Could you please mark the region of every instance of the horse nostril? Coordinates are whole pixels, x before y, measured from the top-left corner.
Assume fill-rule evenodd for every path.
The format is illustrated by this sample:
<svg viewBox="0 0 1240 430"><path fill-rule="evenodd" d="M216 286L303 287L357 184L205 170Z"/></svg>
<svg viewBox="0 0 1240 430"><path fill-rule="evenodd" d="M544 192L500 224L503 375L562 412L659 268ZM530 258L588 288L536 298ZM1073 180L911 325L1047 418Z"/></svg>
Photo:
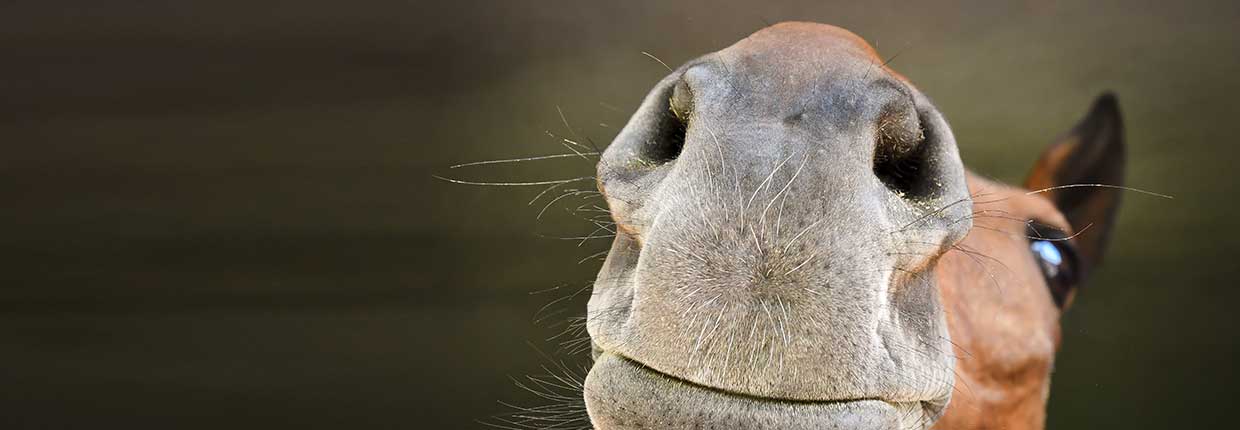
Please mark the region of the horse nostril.
<svg viewBox="0 0 1240 430"><path fill-rule="evenodd" d="M686 135L693 112L693 93L687 84L682 80L674 85L665 100L666 106L655 125L657 129L651 141L647 143L645 155L649 160L657 164L662 164L675 160L680 154L685 143Z"/></svg>
<svg viewBox="0 0 1240 430"><path fill-rule="evenodd" d="M927 156L929 144L927 144L927 131L917 112L909 105L898 108L886 109L880 117L877 128L877 138L874 156L874 174L890 189L905 198L920 197L929 190L926 180L929 174L927 167Z"/></svg>
<svg viewBox="0 0 1240 430"><path fill-rule="evenodd" d="M693 112L694 103L692 90L684 80L680 80L673 88L672 93L669 99L669 109L678 120L687 124Z"/></svg>

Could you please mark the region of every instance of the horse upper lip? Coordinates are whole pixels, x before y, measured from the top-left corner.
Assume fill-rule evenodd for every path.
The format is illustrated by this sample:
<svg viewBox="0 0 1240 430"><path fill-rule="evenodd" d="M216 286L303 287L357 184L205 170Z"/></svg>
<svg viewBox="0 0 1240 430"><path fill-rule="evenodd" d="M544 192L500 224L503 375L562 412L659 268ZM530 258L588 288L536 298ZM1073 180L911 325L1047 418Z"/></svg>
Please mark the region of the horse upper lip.
<svg viewBox="0 0 1240 430"><path fill-rule="evenodd" d="M879 401L893 405L931 402L931 399L894 399L884 396L862 396L845 398L825 399L804 399L766 396L720 388L691 381L660 371L645 364L640 361L612 351L603 350L599 356L608 355L613 356L652 375L674 381L695 388L709 391L732 397L747 399L752 401L782 403L787 404L814 404L818 405L837 404L866 401Z"/></svg>

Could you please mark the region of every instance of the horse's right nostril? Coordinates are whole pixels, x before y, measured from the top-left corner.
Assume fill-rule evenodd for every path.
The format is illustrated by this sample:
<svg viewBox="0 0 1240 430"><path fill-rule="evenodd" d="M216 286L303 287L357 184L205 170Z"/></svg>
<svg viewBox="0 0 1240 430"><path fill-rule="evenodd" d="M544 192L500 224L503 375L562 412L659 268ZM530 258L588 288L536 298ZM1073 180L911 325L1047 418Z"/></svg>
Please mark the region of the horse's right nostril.
<svg viewBox="0 0 1240 430"><path fill-rule="evenodd" d="M682 80L674 85L665 99L666 108L662 110L656 125L657 129L654 134L652 141L648 142L645 148L644 155L651 161L657 164L662 164L675 160L680 154L683 149L688 129L693 112L693 94L687 83Z"/></svg>
<svg viewBox="0 0 1240 430"><path fill-rule="evenodd" d="M673 88L672 93L669 99L669 110L682 122L687 124L693 112L694 102L692 90L687 83L682 78Z"/></svg>
<svg viewBox="0 0 1240 430"><path fill-rule="evenodd" d="M921 197L929 192L928 179L930 174L928 167L928 155L930 144L927 131L916 110L909 106L901 106L897 108L886 109L879 119L877 130L877 138L874 156L874 174L890 189L905 198Z"/></svg>

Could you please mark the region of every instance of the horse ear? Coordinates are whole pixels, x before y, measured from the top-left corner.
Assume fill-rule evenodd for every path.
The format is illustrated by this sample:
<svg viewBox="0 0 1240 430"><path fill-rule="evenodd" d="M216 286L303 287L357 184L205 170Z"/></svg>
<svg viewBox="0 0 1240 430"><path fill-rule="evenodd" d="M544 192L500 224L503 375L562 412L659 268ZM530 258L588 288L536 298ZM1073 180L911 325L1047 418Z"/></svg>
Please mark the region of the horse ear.
<svg viewBox="0 0 1240 430"><path fill-rule="evenodd" d="M1036 191L1052 189L1044 192L1063 214L1079 235L1075 237L1077 253L1086 268L1096 267L1102 260L1121 199L1120 189L1092 185L1123 186L1126 154L1123 125L1117 99L1112 93L1107 92L1097 98L1087 115L1072 129L1045 150L1030 172L1024 184L1026 188Z"/></svg>

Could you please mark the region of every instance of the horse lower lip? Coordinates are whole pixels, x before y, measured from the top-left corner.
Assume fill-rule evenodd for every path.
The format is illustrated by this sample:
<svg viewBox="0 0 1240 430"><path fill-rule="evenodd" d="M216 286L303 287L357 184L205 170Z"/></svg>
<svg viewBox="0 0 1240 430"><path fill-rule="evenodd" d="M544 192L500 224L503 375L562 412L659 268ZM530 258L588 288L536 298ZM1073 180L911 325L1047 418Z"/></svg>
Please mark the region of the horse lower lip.
<svg viewBox="0 0 1240 430"><path fill-rule="evenodd" d="M787 429L847 428L864 429L922 428L933 421L920 402L889 402L877 399L865 399L826 401L795 401L763 398L725 392L688 383L657 372L631 360L605 352L596 361L586 380L585 394L588 411L596 427L604 430L638 428L690 428Z"/></svg>

